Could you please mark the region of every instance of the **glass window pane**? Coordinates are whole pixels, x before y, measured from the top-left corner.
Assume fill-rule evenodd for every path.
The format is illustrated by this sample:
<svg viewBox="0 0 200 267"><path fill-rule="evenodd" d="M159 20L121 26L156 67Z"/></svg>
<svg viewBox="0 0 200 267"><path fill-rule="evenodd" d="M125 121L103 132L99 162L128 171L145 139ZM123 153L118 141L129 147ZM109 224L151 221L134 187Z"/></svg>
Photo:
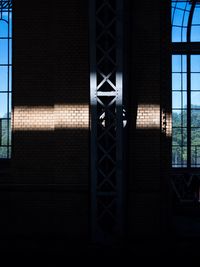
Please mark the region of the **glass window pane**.
<svg viewBox="0 0 200 267"><path fill-rule="evenodd" d="M2 119L1 122L1 145L5 145L4 146L8 145L8 141L9 139L8 137L9 133L8 129L9 131L8 120Z"/></svg>
<svg viewBox="0 0 200 267"><path fill-rule="evenodd" d="M192 167L198 167L196 166L200 164L200 156L199 158L200 154L200 128L196 128L196 129L193 128L191 132L191 159Z"/></svg>
<svg viewBox="0 0 200 267"><path fill-rule="evenodd" d="M182 55L182 72L186 72L187 70L187 59L186 55Z"/></svg>
<svg viewBox="0 0 200 267"><path fill-rule="evenodd" d="M182 125L183 127L187 127L187 110L183 110L182 113Z"/></svg>
<svg viewBox="0 0 200 267"><path fill-rule="evenodd" d="M186 5L186 10L190 11L191 9L191 3L187 0L186 0L187 4Z"/></svg>
<svg viewBox="0 0 200 267"><path fill-rule="evenodd" d="M182 167L187 167L187 146L183 146L182 149Z"/></svg>
<svg viewBox="0 0 200 267"><path fill-rule="evenodd" d="M180 167L181 163L182 165L182 161L181 157L182 159L181 154L182 154L181 150L181 147L177 146L173 146L172 149L172 163L173 167Z"/></svg>
<svg viewBox="0 0 200 267"><path fill-rule="evenodd" d="M177 25L181 26L182 24L183 19L184 11L179 9L175 9L174 16L173 25Z"/></svg>
<svg viewBox="0 0 200 267"><path fill-rule="evenodd" d="M11 144L11 120L7 119L1 119L1 125L0 129L1 129L0 135L1 139L1 146L10 146Z"/></svg>
<svg viewBox="0 0 200 267"><path fill-rule="evenodd" d="M9 91L12 91L12 68L13 67L9 66Z"/></svg>
<svg viewBox="0 0 200 267"><path fill-rule="evenodd" d="M181 72L181 55L173 55L172 58L172 72Z"/></svg>
<svg viewBox="0 0 200 267"><path fill-rule="evenodd" d="M8 25L7 27L9 28L9 37L13 36L12 35L12 14L13 13L9 12L9 18L8 16L8 12L4 11L3 13L2 11L2 19L6 20L8 22L7 26Z"/></svg>
<svg viewBox="0 0 200 267"><path fill-rule="evenodd" d="M185 110L180 111L182 112L174 110L173 109L172 116L172 123L173 127L186 127L187 125L187 111Z"/></svg>
<svg viewBox="0 0 200 267"><path fill-rule="evenodd" d="M191 166L194 167L199 167L200 165L200 146L192 146L191 149Z"/></svg>
<svg viewBox="0 0 200 267"><path fill-rule="evenodd" d="M186 92L182 92L182 108L187 108L187 93Z"/></svg>
<svg viewBox="0 0 200 267"><path fill-rule="evenodd" d="M184 10L186 7L186 2L179 2L176 4L176 8L179 8Z"/></svg>
<svg viewBox="0 0 200 267"><path fill-rule="evenodd" d="M7 99L8 101L7 97L8 98L6 93L1 93L0 96L0 118L4 118L7 117L8 107L8 103Z"/></svg>
<svg viewBox="0 0 200 267"><path fill-rule="evenodd" d="M182 128L182 146L186 146L187 144L187 128Z"/></svg>
<svg viewBox="0 0 200 267"><path fill-rule="evenodd" d="M194 42L199 42L200 40L200 26L192 26L191 29L191 41Z"/></svg>
<svg viewBox="0 0 200 267"><path fill-rule="evenodd" d="M4 20L8 21L8 11L7 10L3 10L2 17ZM10 15L11 17L11 12Z"/></svg>
<svg viewBox="0 0 200 267"><path fill-rule="evenodd" d="M200 72L200 55L191 55L191 72Z"/></svg>
<svg viewBox="0 0 200 267"><path fill-rule="evenodd" d="M12 40L9 40L9 64L12 64Z"/></svg>
<svg viewBox="0 0 200 267"><path fill-rule="evenodd" d="M11 119L9 119L8 122L8 128L9 142L9 146L11 146L11 136L12 138L11 134L12 136L11 127Z"/></svg>
<svg viewBox="0 0 200 267"><path fill-rule="evenodd" d="M200 127L200 110L191 110L191 126L194 127Z"/></svg>
<svg viewBox="0 0 200 267"><path fill-rule="evenodd" d="M9 37L12 37L12 14L10 11L9 16Z"/></svg>
<svg viewBox="0 0 200 267"><path fill-rule="evenodd" d="M191 94L191 104L192 108L200 108L200 91L192 91Z"/></svg>
<svg viewBox="0 0 200 267"><path fill-rule="evenodd" d="M172 107L173 109L177 109L186 108L187 106L187 96L186 92L182 92L180 91L181 92L174 91L172 94Z"/></svg>
<svg viewBox="0 0 200 267"><path fill-rule="evenodd" d="M172 143L173 145L177 145L181 146L182 145L182 141L181 128L173 128L172 131Z"/></svg>
<svg viewBox="0 0 200 267"><path fill-rule="evenodd" d="M7 91L8 89L8 67L4 66L0 66L0 91Z"/></svg>
<svg viewBox="0 0 200 267"><path fill-rule="evenodd" d="M181 109L182 105L180 104L182 104L181 97L181 92L173 92L172 95L172 108L175 109Z"/></svg>
<svg viewBox="0 0 200 267"><path fill-rule="evenodd" d="M175 73L177 74L172 74L172 90L181 90L181 74L179 74Z"/></svg>
<svg viewBox="0 0 200 267"><path fill-rule="evenodd" d="M182 73L182 90L187 90L187 74L186 73Z"/></svg>
<svg viewBox="0 0 200 267"><path fill-rule="evenodd" d="M8 117L11 118L12 104L12 96L10 92L8 95L9 97L8 102L9 100L8 107L8 113L9 111Z"/></svg>
<svg viewBox="0 0 200 267"><path fill-rule="evenodd" d="M185 145L184 147L178 146L173 146L172 149L172 166L175 167L186 167L187 165L187 148Z"/></svg>
<svg viewBox="0 0 200 267"><path fill-rule="evenodd" d="M187 28L182 28L181 39L182 42L186 42L187 40Z"/></svg>
<svg viewBox="0 0 200 267"><path fill-rule="evenodd" d="M172 55L172 72L186 72L187 68L186 70L186 56L184 55Z"/></svg>
<svg viewBox="0 0 200 267"><path fill-rule="evenodd" d="M0 158L7 158L7 147L0 147Z"/></svg>
<svg viewBox="0 0 200 267"><path fill-rule="evenodd" d="M187 142L187 129L185 128L173 128L172 131L172 143L173 145L186 146Z"/></svg>
<svg viewBox="0 0 200 267"><path fill-rule="evenodd" d="M179 112L173 111L172 114L172 123L173 127L181 127L182 123L181 116L181 112Z"/></svg>
<svg viewBox="0 0 200 267"><path fill-rule="evenodd" d="M185 12L184 17L183 26L186 26L184 27L188 26L188 24L189 12Z"/></svg>
<svg viewBox="0 0 200 267"><path fill-rule="evenodd" d="M0 37L8 37L8 23L2 20L0 20Z"/></svg>
<svg viewBox="0 0 200 267"><path fill-rule="evenodd" d="M181 28L179 27L172 27L172 42L181 42Z"/></svg>
<svg viewBox="0 0 200 267"><path fill-rule="evenodd" d="M200 24L200 8L198 8L196 7L193 14L192 24Z"/></svg>
<svg viewBox="0 0 200 267"><path fill-rule="evenodd" d="M8 40L0 39L0 64L8 64Z"/></svg>
<svg viewBox="0 0 200 267"><path fill-rule="evenodd" d="M12 75L12 69L10 65L12 64L12 12L11 8L8 12L8 7L9 3L1 3L5 1L1 1L0 12L0 71L0 158L11 158L11 107Z"/></svg>
<svg viewBox="0 0 200 267"><path fill-rule="evenodd" d="M192 146L197 146L195 145L200 146L200 128L192 128L191 131L191 142Z"/></svg>
<svg viewBox="0 0 200 267"><path fill-rule="evenodd" d="M200 73L191 73L191 90L200 90Z"/></svg>

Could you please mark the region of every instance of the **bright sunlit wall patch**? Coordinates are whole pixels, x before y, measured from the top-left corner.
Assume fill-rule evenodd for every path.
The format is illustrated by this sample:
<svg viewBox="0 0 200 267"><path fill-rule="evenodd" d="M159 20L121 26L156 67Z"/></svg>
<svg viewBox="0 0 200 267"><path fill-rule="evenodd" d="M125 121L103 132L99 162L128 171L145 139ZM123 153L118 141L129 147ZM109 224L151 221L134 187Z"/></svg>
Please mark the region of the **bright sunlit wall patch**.
<svg viewBox="0 0 200 267"><path fill-rule="evenodd" d="M60 104L54 106L54 124L57 129L88 129L89 127L89 106L85 104Z"/></svg>
<svg viewBox="0 0 200 267"><path fill-rule="evenodd" d="M0 159L9 159L11 156L11 111L12 77L12 1L4 1L0 0Z"/></svg>
<svg viewBox="0 0 200 267"><path fill-rule="evenodd" d="M13 119L13 131L53 131L56 129L88 129L89 127L89 106L82 104L58 104L52 107L40 106L41 107L33 106L32 107L26 106L19 106L14 108Z"/></svg>
<svg viewBox="0 0 200 267"><path fill-rule="evenodd" d="M138 106L137 113L136 128L139 129L159 129L160 127L160 106L156 104L139 104Z"/></svg>

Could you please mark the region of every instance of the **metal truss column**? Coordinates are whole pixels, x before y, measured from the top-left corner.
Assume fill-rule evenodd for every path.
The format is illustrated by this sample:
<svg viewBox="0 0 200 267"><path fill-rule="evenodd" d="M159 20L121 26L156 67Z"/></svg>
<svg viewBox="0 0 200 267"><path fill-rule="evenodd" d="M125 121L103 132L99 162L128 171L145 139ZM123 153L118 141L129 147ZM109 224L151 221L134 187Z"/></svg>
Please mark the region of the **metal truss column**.
<svg viewBox="0 0 200 267"><path fill-rule="evenodd" d="M91 208L92 238L93 242L102 243L111 243L119 241L123 233L123 182L122 146L123 124L123 0L90 0L90 89L91 119Z"/></svg>

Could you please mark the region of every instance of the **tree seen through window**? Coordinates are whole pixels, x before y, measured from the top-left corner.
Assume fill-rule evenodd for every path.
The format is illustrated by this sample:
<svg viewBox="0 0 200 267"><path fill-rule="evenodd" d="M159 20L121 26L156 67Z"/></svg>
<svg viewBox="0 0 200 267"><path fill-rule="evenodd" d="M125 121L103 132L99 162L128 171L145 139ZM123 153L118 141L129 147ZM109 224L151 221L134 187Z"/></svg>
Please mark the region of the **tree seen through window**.
<svg viewBox="0 0 200 267"><path fill-rule="evenodd" d="M194 0L172 0L172 70L172 167L200 167L200 1Z"/></svg>
<svg viewBox="0 0 200 267"><path fill-rule="evenodd" d="M12 0L6 1L0 0L0 159L9 159L11 156L11 103L12 81Z"/></svg>

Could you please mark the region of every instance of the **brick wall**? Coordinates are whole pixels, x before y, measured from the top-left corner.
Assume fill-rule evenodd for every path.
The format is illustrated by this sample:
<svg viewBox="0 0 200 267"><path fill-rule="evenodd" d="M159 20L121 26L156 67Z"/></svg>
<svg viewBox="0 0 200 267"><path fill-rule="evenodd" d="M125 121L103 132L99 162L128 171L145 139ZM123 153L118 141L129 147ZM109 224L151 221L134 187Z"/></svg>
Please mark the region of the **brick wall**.
<svg viewBox="0 0 200 267"><path fill-rule="evenodd" d="M160 0L152 1L145 0L141 2L136 2L132 4L130 20L132 25L130 42L132 43L130 50L131 55L130 66L130 78L129 90L130 96L129 107L130 113L129 140L129 156L128 207L128 227L129 225L128 235L130 239L136 236L146 238L158 237L163 234L163 212L167 205L166 201L163 197L167 188L163 188L163 180L168 178L164 175L167 166L163 167L162 157L165 155L165 159L169 160L169 149L162 150L162 142L166 142L166 137L161 140L162 128L161 116L163 108L161 104L163 86L162 83L162 68L163 62L161 56L163 52L162 39L162 25L163 27L162 18L167 18L167 3L163 6ZM164 89L169 91L169 84L168 89Z"/></svg>
<svg viewBox="0 0 200 267"><path fill-rule="evenodd" d="M1 192L0 197L5 204L0 208L2 216L0 235L9 234L22 236L29 236L37 234L60 234L69 238L83 240L88 239L89 191L89 75L88 7L87 1L71 0L58 0L54 1L42 0L37 3L33 1L14 1L13 14L14 18L13 45L13 151L11 166L11 177L1 180L0 188ZM125 97L127 103L128 131L126 142L127 153L125 161L127 189L127 230L129 239L133 239L137 236L155 236L161 234L163 204L167 200L162 196L167 184L162 182L166 179L169 163L169 138L167 145L163 145L167 139L162 134L162 124L161 120L164 101L166 110L170 115L170 95L163 97L163 88L166 93L169 87L169 83L163 83L162 79L169 65L167 54L164 59L167 64L163 70L163 49L161 39L164 35L161 26L161 8L166 19L170 15L166 13L167 5L158 0L153 1L145 0L139 2L129 1L129 20L126 16L126 35L125 68L128 79L126 80Z"/></svg>
<svg viewBox="0 0 200 267"><path fill-rule="evenodd" d="M7 209L2 209L2 215L4 219L1 223L0 235L6 234L5 227L8 234L26 236L61 233L70 238L86 239L88 230L88 188L89 166L89 93L88 38L88 10L87 1L83 4L80 0L66 1L62 0L52 1L42 0L38 1L13 1L13 102L13 150L11 164L11 174L9 178L1 180L0 188L2 197L6 202Z"/></svg>

